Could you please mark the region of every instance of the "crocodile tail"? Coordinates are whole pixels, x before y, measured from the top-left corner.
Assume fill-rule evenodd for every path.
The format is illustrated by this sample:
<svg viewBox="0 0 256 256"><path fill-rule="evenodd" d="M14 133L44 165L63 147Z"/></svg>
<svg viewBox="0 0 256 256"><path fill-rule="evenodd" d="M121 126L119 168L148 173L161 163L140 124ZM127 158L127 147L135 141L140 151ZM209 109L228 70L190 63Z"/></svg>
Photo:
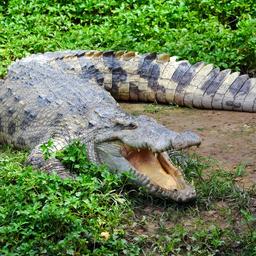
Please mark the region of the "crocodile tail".
<svg viewBox="0 0 256 256"><path fill-rule="evenodd" d="M167 64L167 69L170 74L169 78L170 82L166 88L165 93L165 97L171 99L171 101L166 103L172 102L178 105L190 107L209 109L217 109L241 111L252 112L256 112L256 78L251 78L247 75L240 75L239 72L232 72L228 69L224 70L215 67L211 64L207 64L202 62L198 62L193 65L186 61L175 61L175 65ZM163 77L160 77L159 81L160 87L162 82ZM170 66L175 66L172 68L168 67Z"/></svg>
<svg viewBox="0 0 256 256"><path fill-rule="evenodd" d="M115 52L111 50L102 52L103 51L66 51L33 55L22 60L24 62L37 59L40 63L46 62L55 68L59 68L67 72L74 73L85 79L93 79L111 93L114 98L118 100L140 102L157 102L167 104L176 104L182 106L211 109L219 109L252 112L256 112L256 78L251 78L247 75L240 75L239 72L232 72L228 69L222 70L210 64L199 62L192 65L188 61L184 60L177 61L177 57L171 57L167 54L160 54L152 53L141 55L134 52L121 51Z"/></svg>
<svg viewBox="0 0 256 256"><path fill-rule="evenodd" d="M247 75L240 75L239 72L232 72L228 69L224 70L215 67L211 64L200 62L193 65L184 60L177 61L175 57L171 57L166 54L152 54L139 55L130 52L118 55L122 67L129 75L128 79L121 81L116 81L117 87L109 89L116 99L125 100L151 102L156 102L168 104L176 104L182 106L209 109L217 109L241 111L252 112L256 112L256 78L251 78ZM112 84L115 84L115 80L112 79Z"/></svg>
<svg viewBox="0 0 256 256"><path fill-rule="evenodd" d="M90 51L85 54L92 59L97 59L96 66L98 66L97 70L102 72L104 87L118 100L141 102L157 102L167 104L176 104L182 106L209 109L217 109L241 111L252 112L256 112L256 78L251 78L247 75L240 75L239 72L232 72L228 69L224 70L215 67L211 64L207 64L203 62L198 62L193 65L185 60L177 61L175 57L171 57L167 54L160 54L152 53L141 55L134 52L127 52L121 51L117 52L111 51L102 52Z"/></svg>

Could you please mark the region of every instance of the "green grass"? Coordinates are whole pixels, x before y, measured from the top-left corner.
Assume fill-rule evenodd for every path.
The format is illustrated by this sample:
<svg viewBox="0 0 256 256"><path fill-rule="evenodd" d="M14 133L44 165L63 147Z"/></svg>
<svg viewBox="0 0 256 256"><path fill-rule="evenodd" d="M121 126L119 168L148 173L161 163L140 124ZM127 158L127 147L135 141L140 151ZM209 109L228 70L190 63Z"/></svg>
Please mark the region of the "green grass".
<svg viewBox="0 0 256 256"><path fill-rule="evenodd" d="M179 204L169 201L151 197L146 191L131 186L126 178L130 176L113 174L105 166L96 166L85 159L85 147L76 141L56 156L76 172L80 169L80 173L74 181L69 179L63 180L55 175L48 175L23 165L28 153L15 151L8 148L1 149L0 158L0 255L171 255L236 255L256 255L255 208L251 207L251 203L256 197L256 190L244 191L236 185L235 179L243 173L240 165L236 172L232 173L219 169L214 169L205 173L205 169L209 170L215 166L209 159L203 159L195 155L189 157L183 154L172 155L173 160L183 168L188 180L194 184L198 193L197 201L186 204Z"/></svg>
<svg viewBox="0 0 256 256"><path fill-rule="evenodd" d="M214 64L223 68L230 68L244 72L254 74L256 65L256 2L252 0L226 0L219 2L212 0L181 0L142 0L138 1L132 0L119 1L77 0L73 1L69 0L56 1L44 0L5 0L0 2L0 76L4 75L9 64L16 59L32 53L51 51L62 49L96 49L131 50L141 52L165 52L179 56L192 62L203 61Z"/></svg>

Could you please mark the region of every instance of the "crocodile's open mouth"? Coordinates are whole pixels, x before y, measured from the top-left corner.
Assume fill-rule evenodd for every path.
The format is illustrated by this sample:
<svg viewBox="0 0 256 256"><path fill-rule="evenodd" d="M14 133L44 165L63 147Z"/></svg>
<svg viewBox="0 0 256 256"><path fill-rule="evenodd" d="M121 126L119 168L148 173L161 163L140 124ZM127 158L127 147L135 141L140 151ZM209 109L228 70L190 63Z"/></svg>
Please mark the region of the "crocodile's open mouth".
<svg viewBox="0 0 256 256"><path fill-rule="evenodd" d="M154 153L148 149L136 149L126 145L121 150L122 154L137 171L144 175L148 177L153 185L157 185L165 190L181 190L185 188L185 183L182 175L180 171L173 165L169 159L168 155L164 152L158 153Z"/></svg>
<svg viewBox="0 0 256 256"><path fill-rule="evenodd" d="M183 202L190 201L196 197L196 192L193 186L192 186L185 181L182 171L173 164L169 158L167 152L155 152L148 148L136 148L126 144L119 140L108 142L104 142L97 145L97 157L101 163L103 163L110 167L114 171L124 172L129 171L135 176L131 178L138 186L143 186L148 189L150 193L161 197L173 199L173 200Z"/></svg>

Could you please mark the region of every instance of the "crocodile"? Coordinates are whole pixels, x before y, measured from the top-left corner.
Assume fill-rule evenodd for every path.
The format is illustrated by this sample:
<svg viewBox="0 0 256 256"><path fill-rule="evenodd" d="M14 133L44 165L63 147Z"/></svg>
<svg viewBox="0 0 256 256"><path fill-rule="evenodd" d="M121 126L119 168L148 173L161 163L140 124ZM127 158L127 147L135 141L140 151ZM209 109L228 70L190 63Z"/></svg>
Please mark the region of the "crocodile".
<svg viewBox="0 0 256 256"><path fill-rule="evenodd" d="M173 164L167 153L193 146L199 146L201 142L200 138L196 133L189 131L178 133L168 129L151 118L143 115L139 116L132 116L123 111L115 100L126 101L155 102L201 108L256 112L256 79L228 70L221 71L212 65L201 62L192 65L187 61L178 61L175 57L171 57L167 54L150 53L141 55L135 52L117 51L68 50L64 51L35 54L16 61L9 67L7 75L0 83L0 142L10 144L17 148L26 148L31 150L27 163L48 173L55 173L63 178L74 178L74 174L67 170L59 160L55 158L45 159L42 150L42 145L51 139L53 143L51 150L55 151L63 149L74 140L79 140L86 145L89 160L95 163L107 165L111 170L122 172L131 171L134 184L145 187L151 194L180 202L185 202L196 198L195 188L185 180L182 170Z"/></svg>

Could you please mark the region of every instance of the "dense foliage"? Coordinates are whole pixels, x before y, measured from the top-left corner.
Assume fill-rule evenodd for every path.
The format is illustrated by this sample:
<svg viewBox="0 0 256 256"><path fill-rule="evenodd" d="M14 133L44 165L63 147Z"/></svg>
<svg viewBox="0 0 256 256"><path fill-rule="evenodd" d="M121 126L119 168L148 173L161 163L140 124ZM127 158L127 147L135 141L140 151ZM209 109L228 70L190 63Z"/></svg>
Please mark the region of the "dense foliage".
<svg viewBox="0 0 256 256"><path fill-rule="evenodd" d="M252 0L225 0L221 1L209 0L138 0L130 0L120 1L112 0L106 1L90 0L86 1L82 0L5 0L0 2L0 75L4 75L7 66L14 60L22 57L31 53L50 51L61 49L124 49L142 52L167 52L172 55L176 55L194 62L203 60L217 65L223 68L230 68L244 72L254 74L256 66L256 2Z"/></svg>

